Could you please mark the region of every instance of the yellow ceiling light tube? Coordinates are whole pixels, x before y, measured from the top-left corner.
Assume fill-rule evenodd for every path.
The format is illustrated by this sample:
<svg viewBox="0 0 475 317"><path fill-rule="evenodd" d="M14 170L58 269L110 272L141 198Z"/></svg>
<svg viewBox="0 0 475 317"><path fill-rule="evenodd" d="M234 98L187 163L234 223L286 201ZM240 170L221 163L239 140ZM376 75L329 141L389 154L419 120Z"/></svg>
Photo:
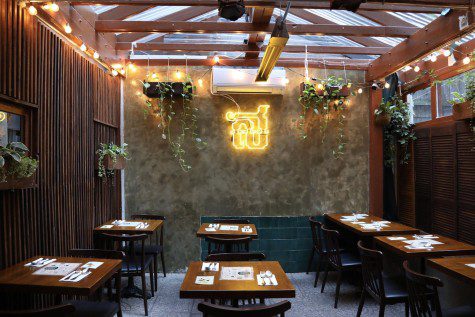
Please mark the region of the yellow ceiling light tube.
<svg viewBox="0 0 475 317"><path fill-rule="evenodd" d="M283 17L277 17L275 25L271 37L265 51L264 56L259 67L255 81L260 82L267 81L281 54L289 39L289 35L286 27L285 20L288 12L290 8L290 2L288 2L286 11Z"/></svg>

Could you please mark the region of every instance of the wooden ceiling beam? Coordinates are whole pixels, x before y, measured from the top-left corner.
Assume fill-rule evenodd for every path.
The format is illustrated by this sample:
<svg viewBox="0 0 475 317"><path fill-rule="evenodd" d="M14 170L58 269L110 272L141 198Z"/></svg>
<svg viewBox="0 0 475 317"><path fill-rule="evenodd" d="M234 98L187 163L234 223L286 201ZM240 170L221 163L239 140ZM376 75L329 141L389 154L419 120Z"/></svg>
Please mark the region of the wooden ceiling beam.
<svg viewBox="0 0 475 317"><path fill-rule="evenodd" d="M251 23L233 22L234 23L211 22L158 21L126 21L104 20L98 20L95 24L96 31L105 33L116 32L183 33L271 33L275 24L263 25L255 25ZM415 33L419 29L414 27L371 26L356 26L336 25L292 24L287 22L287 27L289 34L300 35L324 35L347 36L359 36L363 37L370 36L397 37L407 37Z"/></svg>
<svg viewBox="0 0 475 317"><path fill-rule="evenodd" d="M377 0L368 0L367 2L360 5L360 10L383 11L416 12L423 13L440 13L442 8L447 8L468 9L470 0L389 0L385 1ZM217 7L217 0L74 0L69 2L76 5L144 5L175 6L208 6ZM292 0L292 8L323 9L330 9L330 5L329 1L318 1L306 0L304 1ZM280 1L276 0L246 0L245 5L249 7L280 7ZM31 2L39 2L41 3L50 2L50 0L31 0ZM283 0L281 6L286 6L287 1Z"/></svg>
<svg viewBox="0 0 475 317"><path fill-rule="evenodd" d="M442 48L449 43L475 30L474 11L468 11L469 22L469 26L462 30L459 29L459 17L468 13L465 11L461 11L455 10L445 16L441 16L413 35L392 49L387 53L381 56L372 62L366 76L368 82L381 79L403 68L404 66L415 62L434 51Z"/></svg>
<svg viewBox="0 0 475 317"><path fill-rule="evenodd" d="M270 22L273 14L274 8L270 7L252 7L251 23L258 25L268 25ZM261 46L265 39L265 34L254 33L249 35L248 40L248 46L251 47L257 46L257 47ZM257 58L259 54L254 51L252 52L246 52L245 58Z"/></svg>
<svg viewBox="0 0 475 317"><path fill-rule="evenodd" d="M259 67L261 60L259 59L229 59L221 58L218 64L215 63L211 57L207 59L149 59L151 60L143 59L132 59L126 60L126 63L132 63L137 66L167 66L169 60L170 66L185 66L185 62L189 66L213 66L217 65L222 66L240 66ZM308 65L311 67L322 67L324 66L328 69L337 69L366 70L368 65L369 60L351 60L347 59L343 60L320 59L308 61ZM280 58L276 66L285 67L304 67L304 62L300 59L290 59Z"/></svg>
<svg viewBox="0 0 475 317"><path fill-rule="evenodd" d="M176 43L137 43L136 50L143 51L181 52L236 52L257 53L256 56L261 52L265 51L266 46L258 47L256 45L252 46L244 44L198 44ZM335 46L331 47L327 46L316 46L288 45L284 48L284 52L291 53L305 53L306 47L308 53L313 54L334 54L367 55L380 55L385 53L390 49L386 47L351 47ZM131 48L131 43L117 43L116 50L121 51L129 51Z"/></svg>

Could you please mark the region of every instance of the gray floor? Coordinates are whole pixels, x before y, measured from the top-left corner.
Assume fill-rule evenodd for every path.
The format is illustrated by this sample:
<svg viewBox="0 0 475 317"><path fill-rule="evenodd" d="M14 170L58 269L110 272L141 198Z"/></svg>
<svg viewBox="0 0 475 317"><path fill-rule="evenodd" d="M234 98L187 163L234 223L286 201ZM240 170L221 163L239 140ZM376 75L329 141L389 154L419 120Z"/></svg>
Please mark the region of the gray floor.
<svg viewBox="0 0 475 317"><path fill-rule="evenodd" d="M295 274L287 274L296 288L296 298L290 300L292 303L292 308L286 316L323 316L327 317L336 316L356 316L356 312L360 294L356 287L344 282L341 288L339 304L338 309L333 309L335 283L332 273L329 274L329 281L325 289L325 293L320 293L319 288L313 288L313 284L314 274L294 273ZM160 277L158 293L155 297L149 300L149 316L183 317L188 316L202 316L196 308L199 301L195 300L179 299L179 291L184 274L168 274L166 278ZM123 307L124 316L144 316L143 300L139 299L123 299ZM362 316L378 316L378 306L373 300L367 299ZM404 304L400 304L387 307L385 316L389 317L396 316L404 316Z"/></svg>

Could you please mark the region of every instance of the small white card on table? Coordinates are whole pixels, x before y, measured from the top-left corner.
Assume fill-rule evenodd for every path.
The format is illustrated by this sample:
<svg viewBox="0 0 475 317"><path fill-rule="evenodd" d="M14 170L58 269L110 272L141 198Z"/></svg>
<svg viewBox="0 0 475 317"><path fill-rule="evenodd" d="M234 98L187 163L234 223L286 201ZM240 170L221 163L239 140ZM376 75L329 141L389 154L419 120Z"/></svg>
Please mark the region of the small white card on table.
<svg viewBox="0 0 475 317"><path fill-rule="evenodd" d="M204 285L213 285L214 283L214 276L197 276L195 282L195 284Z"/></svg>
<svg viewBox="0 0 475 317"><path fill-rule="evenodd" d="M239 230L239 226L235 225L221 225L219 229L225 231L237 231Z"/></svg>

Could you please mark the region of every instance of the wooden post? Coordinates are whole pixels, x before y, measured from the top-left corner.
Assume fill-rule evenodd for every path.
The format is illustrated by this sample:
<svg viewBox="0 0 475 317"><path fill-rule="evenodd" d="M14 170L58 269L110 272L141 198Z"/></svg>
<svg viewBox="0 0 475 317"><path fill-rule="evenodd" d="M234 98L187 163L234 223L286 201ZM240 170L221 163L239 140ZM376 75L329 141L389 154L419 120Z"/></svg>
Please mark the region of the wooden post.
<svg viewBox="0 0 475 317"><path fill-rule="evenodd" d="M369 191L369 214L375 216L382 217L383 213L383 159L384 161L383 152L383 127L375 124L374 110L378 107L382 100L382 90L370 90L369 121L369 137L370 141L369 154L369 170L370 174Z"/></svg>

